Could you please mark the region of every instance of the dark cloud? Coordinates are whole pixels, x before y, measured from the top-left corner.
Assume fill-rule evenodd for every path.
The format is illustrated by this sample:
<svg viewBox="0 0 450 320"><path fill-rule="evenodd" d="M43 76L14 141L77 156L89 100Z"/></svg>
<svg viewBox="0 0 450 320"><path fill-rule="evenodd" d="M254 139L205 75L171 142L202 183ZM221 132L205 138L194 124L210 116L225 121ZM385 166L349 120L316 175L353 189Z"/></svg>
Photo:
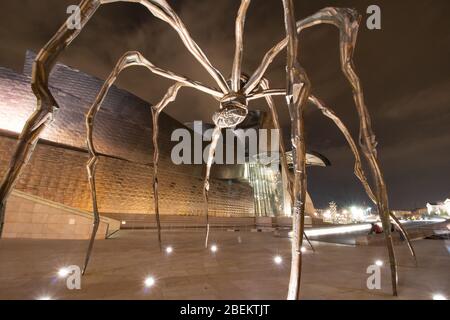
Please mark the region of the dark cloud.
<svg viewBox="0 0 450 320"><path fill-rule="evenodd" d="M295 0L298 19L305 17L326 6L354 7L364 15L368 4L378 4L382 10L382 30L370 31L363 26L360 31L355 62L364 86L367 102L378 138L380 159L390 188L391 205L395 208L410 208L450 196L450 61L450 21L448 17L450 2L446 0L389 1L347 0ZM156 65L213 85L209 76L187 52L175 32L166 24L156 19L138 4L117 3L102 7L82 33L61 57L62 62L102 78L106 77L119 57L127 50L139 50ZM66 18L65 9L75 0L2 0L0 4L0 64L21 71L25 49L39 50ZM309 182L311 193L317 205L323 206L333 199L343 205L351 202L368 203L353 173L352 156L339 132L312 107L307 114L308 147L326 155L333 162L333 168L310 168ZM322 98L345 120L355 137L357 137L358 123L350 89L339 69L338 34L332 26L318 26L301 34L301 53L302 61L313 83L314 93ZM234 45L234 20L239 4L237 0L176 0L170 2L188 27L193 37L215 65L226 76L230 75ZM256 68L265 52L284 36L281 0L253 0L246 25L244 71L250 73ZM217 102L209 97L187 89L181 93L178 101L167 109L168 113L182 122L198 119L209 121L211 114L217 107ZM118 81L120 86L151 102L157 101L171 82L153 76L142 70L133 69L125 72ZM268 71L268 76L275 87L284 87L284 54L280 54ZM289 132L289 120L283 99L277 99L285 129ZM265 109L263 105L255 103L250 106L256 109Z"/></svg>

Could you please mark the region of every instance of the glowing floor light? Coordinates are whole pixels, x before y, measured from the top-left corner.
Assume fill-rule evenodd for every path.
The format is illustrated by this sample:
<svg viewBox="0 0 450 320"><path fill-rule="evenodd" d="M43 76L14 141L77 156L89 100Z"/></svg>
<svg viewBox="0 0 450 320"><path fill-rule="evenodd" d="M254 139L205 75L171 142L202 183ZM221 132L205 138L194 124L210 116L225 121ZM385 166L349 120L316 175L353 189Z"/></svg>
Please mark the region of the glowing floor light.
<svg viewBox="0 0 450 320"><path fill-rule="evenodd" d="M278 255L274 257L274 262L279 265L280 264L281 264L283 260L281 256Z"/></svg>
<svg viewBox="0 0 450 320"><path fill-rule="evenodd" d="M173 248L170 246L169 245L166 249L166 253L169 254L173 252Z"/></svg>
<svg viewBox="0 0 450 320"><path fill-rule="evenodd" d="M383 261L379 260L376 260L375 263L376 265L381 267L382 265L383 267Z"/></svg>
<svg viewBox="0 0 450 320"><path fill-rule="evenodd" d="M61 267L58 271L58 277L62 278L66 278L69 274L69 269L64 267L62 269Z"/></svg>
<svg viewBox="0 0 450 320"><path fill-rule="evenodd" d="M440 294L434 294L433 296L433 300L447 300L447 299L444 295Z"/></svg>
<svg viewBox="0 0 450 320"><path fill-rule="evenodd" d="M45 295L43 296L41 296L36 299L38 300L53 300L51 296Z"/></svg>
<svg viewBox="0 0 450 320"><path fill-rule="evenodd" d="M301 250L302 253L305 253L306 252L306 248L302 246L300 250Z"/></svg>
<svg viewBox="0 0 450 320"><path fill-rule="evenodd" d="M217 245L212 245L210 249L212 253L213 251L213 253L217 252L218 248Z"/></svg>
<svg viewBox="0 0 450 320"><path fill-rule="evenodd" d="M153 286L155 283L155 279L152 277L150 276L146 278L144 282L145 287L149 288Z"/></svg>

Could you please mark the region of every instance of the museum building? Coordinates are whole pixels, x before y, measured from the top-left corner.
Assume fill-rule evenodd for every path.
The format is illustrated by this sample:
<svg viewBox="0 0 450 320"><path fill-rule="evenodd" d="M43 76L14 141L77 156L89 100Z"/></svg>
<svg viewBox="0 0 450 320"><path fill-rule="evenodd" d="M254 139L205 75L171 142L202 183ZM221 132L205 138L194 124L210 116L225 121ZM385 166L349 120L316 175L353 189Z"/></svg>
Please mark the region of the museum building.
<svg viewBox="0 0 450 320"><path fill-rule="evenodd" d="M51 73L49 87L61 108L54 113L54 120L44 131L29 162L24 169L7 204L3 238L50 238L87 239L92 227L92 204L86 169L87 158L85 116L103 84L102 80L62 64L57 64ZM112 86L95 121L94 142L100 155L96 175L98 206L102 217L98 238L106 238L120 228L155 228L155 221L152 183L153 177L153 163L152 125L150 104L124 90ZM272 174L260 166L245 164L239 168L220 165L213 171L209 196L209 211L212 226L248 228L258 227L257 218L270 226L277 218L289 224L290 207L283 176L280 172ZM171 133L178 128L189 128L163 112L160 119L159 205L163 227L204 227L204 206L203 195L204 165L175 165L171 160L171 151L175 143L171 139ZM28 117L37 105L30 86L32 64L36 54L27 50L23 74L0 66L0 173L2 177L6 171L19 135ZM328 161L309 153L310 164L326 166ZM314 208L308 195L307 213L312 215Z"/></svg>

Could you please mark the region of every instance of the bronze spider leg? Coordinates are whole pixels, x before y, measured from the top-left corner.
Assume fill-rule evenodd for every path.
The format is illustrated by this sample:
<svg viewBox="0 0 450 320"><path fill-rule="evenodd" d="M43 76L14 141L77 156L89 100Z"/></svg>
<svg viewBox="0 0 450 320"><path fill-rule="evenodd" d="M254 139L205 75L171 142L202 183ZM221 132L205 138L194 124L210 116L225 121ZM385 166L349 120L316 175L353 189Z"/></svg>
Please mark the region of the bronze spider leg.
<svg viewBox="0 0 450 320"><path fill-rule="evenodd" d="M156 17L168 23L177 33L185 46L194 57L205 69L212 77L216 82L221 90L225 93L229 93L230 89L223 76L210 62L207 57L198 45L192 38L182 20L165 0L96 0L103 4L119 2L124 2L139 3L145 7Z"/></svg>
<svg viewBox="0 0 450 320"><path fill-rule="evenodd" d="M280 159L282 170L286 172L287 182L287 187L288 191L291 201L291 206L293 205L292 201L293 197L292 190L292 176L289 171L286 157L286 153L283 135L281 133L281 128L274 100L271 95L267 95L263 98L265 98L270 111L272 116L274 127L280 132L279 137ZM259 86L263 90L269 90L269 82L267 78L262 78ZM313 252L315 252L315 249L306 234L306 232L303 232L303 236L307 241Z"/></svg>
<svg viewBox="0 0 450 320"><path fill-rule="evenodd" d="M235 51L232 69L231 82L231 88L233 92L239 92L241 84L241 71L243 51L243 37L246 13L250 4L251 0L242 0L235 22ZM208 206L209 198L208 199L210 184L210 172L217 144L221 135L221 131L219 127L216 126L213 132L206 166L206 170L203 190L204 204L204 208L206 220L205 248L209 247L208 246L210 230Z"/></svg>
<svg viewBox="0 0 450 320"><path fill-rule="evenodd" d="M221 136L221 132L220 128L216 126L212 132L211 143L209 147L205 176L203 190L204 204L204 208L206 220L205 248L209 247L208 246L209 237L210 229L208 208L209 198L208 199L210 184L210 172L214 158L216 148L219 140Z"/></svg>
<svg viewBox="0 0 450 320"><path fill-rule="evenodd" d="M241 0L241 4L238 13L235 24L235 51L232 69L231 82L231 87L232 91L236 92L240 92L241 80L241 69L243 53L243 37L245 21L246 14L251 1L249 0Z"/></svg>
<svg viewBox="0 0 450 320"><path fill-rule="evenodd" d="M120 58L115 67L103 85L93 104L90 108L86 116L87 138L87 145L90 157L87 165L87 169L92 198L94 218L94 223L84 264L83 273L85 273L90 257L99 223L99 217L95 179L96 165L98 161L98 155L93 140L94 120L110 88L123 70L131 66L141 66L145 67L153 73L166 78L178 81L176 85L170 88L167 94L155 108L153 113L153 122L157 124L157 114L173 99L174 99L179 88L184 85L193 87L204 92L216 92L216 90L173 73L156 67L138 52L131 51L126 53ZM161 250L161 237L159 213L157 201L157 187L154 180L155 202L155 213L157 222L159 246ZM154 137L155 143L155 133L157 136L157 127L153 129ZM154 169L157 174L157 163ZM155 151L157 154L157 143ZM157 180L157 175L153 177Z"/></svg>
<svg viewBox="0 0 450 320"><path fill-rule="evenodd" d="M154 204L156 220L157 221L158 239L160 250L162 249L161 244L161 227L160 223L159 202L158 174L159 154L159 146L158 142L159 128L159 116L161 112L167 105L175 100L179 90L181 87L186 86L182 82L177 82L169 88L165 95L157 105L151 107L153 128L152 129L152 138L154 151L153 154L153 165L154 169L153 180Z"/></svg>
<svg viewBox="0 0 450 320"><path fill-rule="evenodd" d="M355 103L357 108L360 121L360 146L365 156L371 170L373 179L376 187L378 213L379 213L383 226L390 263L392 291L394 296L397 296L398 270L390 227L389 210L387 190L382 172L378 162L377 156L375 135L372 130L370 116L364 100L363 90L359 78L354 70L353 61L354 44L356 40L357 26L348 34L341 36L345 40L341 42L340 48L341 52L341 63L342 69L352 87Z"/></svg>
<svg viewBox="0 0 450 320"><path fill-rule="evenodd" d="M286 99L291 119L291 136L293 148L294 168L293 193L294 197L292 210L293 222L293 229L291 271L287 298L291 300L300 298L300 288L302 264L302 255L301 248L303 240L304 224L304 215L307 185L306 176L306 156L304 118L304 111L310 90L310 82L298 59L298 36L296 30L293 0L282 0L283 3L286 33L288 38L287 51L286 82Z"/></svg>
<svg viewBox="0 0 450 320"><path fill-rule="evenodd" d="M355 159L354 172L355 174L362 184L368 196L374 204L377 204L377 200L369 184L366 176L364 171L362 167L362 163L358 148L346 126L338 116L318 98L311 95L308 100L319 109L322 113L325 116L332 120L344 136L353 154ZM411 243L410 238L408 234L396 216L390 211L390 216L406 240L410 252L414 259L416 266L417 264L417 257L414 248Z"/></svg>
<svg viewBox="0 0 450 320"><path fill-rule="evenodd" d="M37 103L35 111L30 115L20 135L8 168L3 178L0 188L0 237L3 229L6 202L25 164L29 161L41 133L45 128L53 119L53 114L59 107L48 87L49 74L59 55L72 41L81 31L77 29L67 29L65 23L48 43L40 50L33 64L31 87L37 99ZM83 1L80 8L81 12L81 24L83 27L99 6L98 2L87 1Z"/></svg>
<svg viewBox="0 0 450 320"><path fill-rule="evenodd" d="M351 85L353 91L355 103L358 113L360 124L360 145L364 155L368 162L375 182L377 193L376 197L378 210L385 231L386 243L389 256L391 275L391 279L393 295L397 296L397 285L398 279L397 266L390 227L388 200L386 187L382 173L378 163L376 152L376 144L375 137L371 128L370 116L365 103L361 83L356 73L355 73L352 59L359 25L360 17L355 10L339 8L325 8L317 13L297 23L297 32L300 32L302 29L322 23L335 25L340 31L340 56L342 70ZM256 87L258 82L262 77L269 64L273 61L274 57L288 44L288 38L285 39L272 48L265 56L262 63L251 77L249 81L244 88L245 92L250 92ZM280 90L272 90L272 92L262 93L253 93L254 99L265 94L280 94Z"/></svg>

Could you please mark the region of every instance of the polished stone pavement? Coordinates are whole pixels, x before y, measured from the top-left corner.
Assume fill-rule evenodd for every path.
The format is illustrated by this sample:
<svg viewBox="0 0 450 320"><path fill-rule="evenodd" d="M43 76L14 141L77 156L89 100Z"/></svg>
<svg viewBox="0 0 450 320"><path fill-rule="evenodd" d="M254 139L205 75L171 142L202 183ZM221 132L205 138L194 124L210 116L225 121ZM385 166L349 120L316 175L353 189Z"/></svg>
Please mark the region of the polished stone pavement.
<svg viewBox="0 0 450 320"><path fill-rule="evenodd" d="M0 239L0 299L33 299L46 295L56 299L285 299L289 275L290 241L286 238L278 238L269 233L212 231L211 242L217 244L218 250L215 254L203 248L203 232L190 231L163 231L163 244L173 246L173 253L159 252L155 232L140 230L121 230L114 239L96 241L88 272L82 279L81 290L68 290L64 281L56 276L59 267L70 265L82 265L87 242L76 240L30 240ZM315 242L316 254L309 250L304 254L304 267L301 291L303 299L392 299L385 247L357 247ZM442 240L422 240L414 242L420 263L417 268L404 245L396 247L399 264L399 299L430 299L435 292L450 297L450 242ZM366 284L368 275L365 270L378 259L383 260L381 290L368 290ZM157 280L152 288L144 288L143 281L149 274ZM279 255L284 259L280 265L273 263L273 257Z"/></svg>

